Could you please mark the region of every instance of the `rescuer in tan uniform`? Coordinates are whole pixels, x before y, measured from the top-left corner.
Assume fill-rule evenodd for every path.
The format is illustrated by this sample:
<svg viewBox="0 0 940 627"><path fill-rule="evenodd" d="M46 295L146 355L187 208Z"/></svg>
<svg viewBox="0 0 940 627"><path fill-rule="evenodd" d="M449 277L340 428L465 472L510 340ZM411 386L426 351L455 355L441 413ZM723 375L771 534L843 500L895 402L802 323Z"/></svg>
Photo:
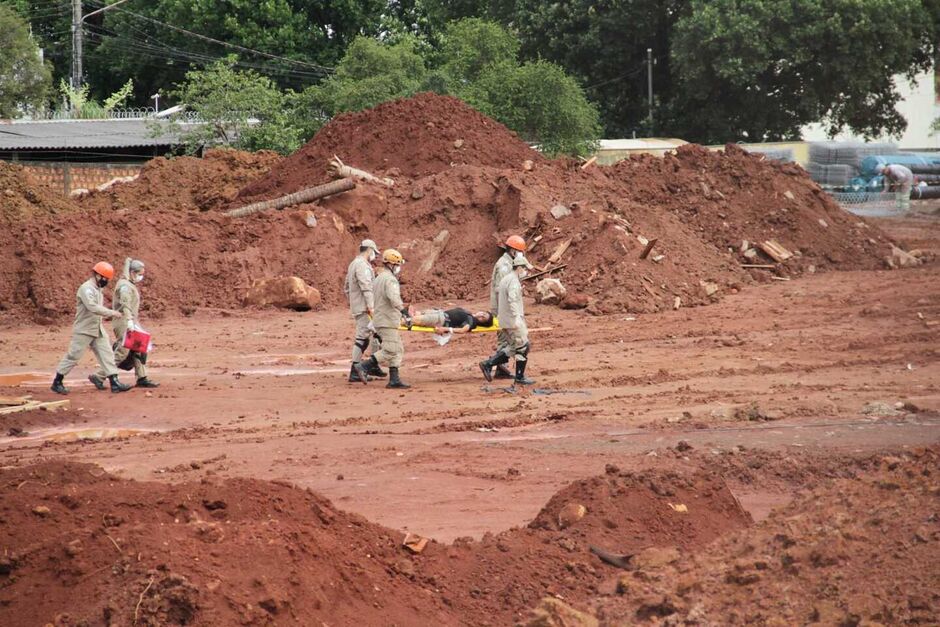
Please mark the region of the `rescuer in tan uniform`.
<svg viewBox="0 0 940 627"><path fill-rule="evenodd" d="M383 254L384 270L378 274L373 284L375 309L373 319L376 334L381 340L381 348L373 354L368 365L368 369L377 368L380 362L389 366L389 381L386 387L405 389L411 386L400 381L399 370L403 359L404 349L399 329L403 316L409 316L409 310L405 308L401 297L398 277L404 260L400 252L388 248Z"/></svg>
<svg viewBox="0 0 940 627"><path fill-rule="evenodd" d="M141 282L144 278L145 264L141 261L126 257L121 276L113 291L112 304L113 309L120 312L122 316L113 320L112 325L115 336L115 342L113 346L115 362L120 364L130 357L136 376L136 387L155 388L160 385L147 377L146 356L131 351L122 344L127 329L139 329L140 292L136 284ZM89 380L100 390L105 390L104 380L107 374L103 368L99 368L98 372L89 376Z"/></svg>
<svg viewBox="0 0 940 627"><path fill-rule="evenodd" d="M497 261L493 269L490 284L490 311L494 316L498 316L498 289L503 278L513 272L512 262L515 257L524 253L526 246L524 239L517 235L511 235L503 246L504 252ZM509 333L503 329L504 325L500 324L500 329L497 333L496 352L504 351L510 344ZM512 379L513 375L502 362L496 365L495 379ZM489 381L492 377L487 377Z"/></svg>
<svg viewBox="0 0 940 627"><path fill-rule="evenodd" d="M103 318L122 318L122 313L104 307L102 289L114 275L114 268L108 262L99 262L94 266L92 277L80 286L76 295L76 314L73 326L73 332L68 352L58 365L51 390L60 394L68 394L68 390L63 383L64 378L77 364L87 349L91 348L105 375L110 379L111 392L123 392L129 390L131 386L120 383L110 340L103 325Z"/></svg>
<svg viewBox="0 0 940 627"><path fill-rule="evenodd" d="M366 383L369 375L376 377L386 377L387 373L376 365L373 369L371 362L367 362L368 369L360 363L375 333L375 327L372 320L374 312L374 300L373 285L375 274L371 263L380 252L374 240L365 239L361 242L358 255L349 264L343 290L348 298L351 314L355 321L355 334L350 371L348 381Z"/></svg>
<svg viewBox="0 0 940 627"><path fill-rule="evenodd" d="M535 382L525 377L527 358L530 348L525 317L521 280L527 275L527 271L531 266L524 256L520 255L513 260L513 271L501 280L498 290L498 316L500 328L506 331L508 344L488 359L479 364L484 376L488 382L493 380L491 371L494 366L507 363L512 355L515 359L516 372L514 379L514 384L529 385Z"/></svg>

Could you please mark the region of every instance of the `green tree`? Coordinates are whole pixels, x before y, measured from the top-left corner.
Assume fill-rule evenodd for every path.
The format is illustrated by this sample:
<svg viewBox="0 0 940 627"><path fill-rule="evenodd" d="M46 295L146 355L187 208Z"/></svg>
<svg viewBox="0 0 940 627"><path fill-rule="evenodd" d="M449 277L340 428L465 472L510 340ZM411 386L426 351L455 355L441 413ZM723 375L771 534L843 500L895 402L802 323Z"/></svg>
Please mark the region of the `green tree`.
<svg viewBox="0 0 940 627"><path fill-rule="evenodd" d="M542 152L550 155L565 154L586 154L592 151L600 134L599 114L595 106L588 101L578 83L558 65L543 60L519 65L506 62L487 67L476 82L467 91L468 101L478 109L503 123L527 141L537 144Z"/></svg>
<svg viewBox="0 0 940 627"><path fill-rule="evenodd" d="M201 0L156 0L146 3L130 3L90 18L88 25L88 75L95 94L107 93L131 75L136 80L135 103L148 104L151 95L167 85L180 83L188 70L207 66L234 53L238 69L252 70L270 78L282 88L302 89L318 82L330 72L318 68L331 68L340 60L353 39L361 34L377 36L386 2L381 0ZM215 43L176 29L183 29L234 45L281 57L273 58Z"/></svg>
<svg viewBox="0 0 940 627"><path fill-rule="evenodd" d="M900 74L910 77L933 66L936 32L930 6L937 3L914 0L804 0L798 3L787 0L693 0L690 13L677 23L673 43L672 59L679 79L669 111L679 135L705 142L778 140L799 137L802 125L823 121L833 135L846 128L869 137L902 133L907 123L895 108L900 99L895 77Z"/></svg>
<svg viewBox="0 0 940 627"><path fill-rule="evenodd" d="M0 4L0 85L0 118L14 118L44 106L51 86L51 75L49 70L40 58L39 48L30 36L27 24L20 16L9 7Z"/></svg>
<svg viewBox="0 0 940 627"><path fill-rule="evenodd" d="M518 0L512 23L522 41L522 57L528 59L546 59L558 63L579 80L589 97L599 105L606 137L629 137L633 132L656 135L667 131L667 127L658 123L651 127L648 122L647 75L647 49L651 48L654 61L653 78L657 110L654 114L654 122L660 119L658 104L668 100L673 90L673 81L669 63L669 53L673 28L677 19L688 10L689 0L568 0L561 2L543 2L539 0Z"/></svg>
<svg viewBox="0 0 940 627"><path fill-rule="evenodd" d="M234 68L234 59L218 62L203 70L194 70L187 73L184 81L172 94L205 123L182 134L190 151L206 145L223 144L247 150L271 149L286 154L299 148L303 140L304 123L310 125L309 119L302 123L297 119L294 94L281 92L271 80L250 71L240 71ZM172 120L172 128L182 133L181 117Z"/></svg>
<svg viewBox="0 0 940 627"><path fill-rule="evenodd" d="M444 61L442 71L460 84L470 83L478 79L486 68L490 66L509 62L515 64L519 50L519 40L497 23L475 18L466 18L448 24L444 33L441 55Z"/></svg>
<svg viewBox="0 0 940 627"><path fill-rule="evenodd" d="M415 41L407 36L394 44L388 45L367 37L359 37L352 42L333 75L321 84L306 90L305 96L309 109L321 111L325 116L332 116L345 111L353 111L368 108L388 100L412 95L421 89L427 74L424 60L415 50Z"/></svg>

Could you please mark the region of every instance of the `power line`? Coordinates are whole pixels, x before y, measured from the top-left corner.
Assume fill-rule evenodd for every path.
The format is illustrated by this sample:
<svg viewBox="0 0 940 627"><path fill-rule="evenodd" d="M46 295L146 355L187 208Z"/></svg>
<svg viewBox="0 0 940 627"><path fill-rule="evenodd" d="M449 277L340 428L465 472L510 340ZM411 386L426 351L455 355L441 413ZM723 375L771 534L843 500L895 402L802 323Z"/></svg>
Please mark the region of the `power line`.
<svg viewBox="0 0 940 627"><path fill-rule="evenodd" d="M202 40L210 42L237 50L310 68L318 71L324 74L332 73L336 68L329 67L289 58L264 52L219 40L148 17L119 7L115 7L114 11L126 14Z"/></svg>
<svg viewBox="0 0 940 627"><path fill-rule="evenodd" d="M115 47L141 56L170 61L176 61L206 65L225 59L224 57L177 48L155 40L157 44L124 35L119 36L111 32L97 32L98 30L107 31L107 29L90 25L85 25L90 28L88 34L101 44L110 39ZM295 69L272 67L247 61L238 60L233 63L237 67L257 70L259 72L289 77L308 84L313 80L322 79L322 74Z"/></svg>

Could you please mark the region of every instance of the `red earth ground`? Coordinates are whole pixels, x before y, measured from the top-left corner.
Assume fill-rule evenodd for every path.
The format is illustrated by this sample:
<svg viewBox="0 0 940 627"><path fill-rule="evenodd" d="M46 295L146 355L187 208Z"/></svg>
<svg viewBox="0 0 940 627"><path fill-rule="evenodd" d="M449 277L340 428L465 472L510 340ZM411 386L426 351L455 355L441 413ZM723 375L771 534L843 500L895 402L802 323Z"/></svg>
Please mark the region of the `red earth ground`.
<svg viewBox="0 0 940 627"><path fill-rule="evenodd" d="M483 383L475 364L493 348L491 336L458 337L442 349L422 334L407 335L404 378L415 386L404 392L347 383L350 320L343 310L304 313L203 309L154 321L153 376L162 388L119 395L96 391L83 379L93 368L90 356L72 373L69 412L0 415L3 432L18 429L0 443L0 624L402 624L509 624L526 621L542 596L562 601L613 625L641 621L708 623L930 624L940 612L937 453L922 451L940 438L940 268L932 264L904 271L839 271L745 288L708 307L644 314L591 315L528 304L533 346L529 373L537 388L510 392ZM0 394L53 399L47 384L68 339L68 326L10 325L0 328ZM939 251L940 229L936 216L875 221L905 247ZM588 551L591 545L632 557L624 570L605 564ZM399 545L406 531L436 540L415 557ZM560 530L557 513L568 504L585 505L585 518Z"/></svg>

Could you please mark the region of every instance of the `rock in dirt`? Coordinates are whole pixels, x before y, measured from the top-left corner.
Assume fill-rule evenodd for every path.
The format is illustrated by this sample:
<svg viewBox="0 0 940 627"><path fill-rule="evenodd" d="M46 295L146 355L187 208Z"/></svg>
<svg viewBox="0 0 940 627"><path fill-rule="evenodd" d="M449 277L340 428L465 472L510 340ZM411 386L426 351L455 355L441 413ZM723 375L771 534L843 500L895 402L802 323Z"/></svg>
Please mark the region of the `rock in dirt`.
<svg viewBox="0 0 940 627"><path fill-rule="evenodd" d="M881 417L896 417L902 413L891 404L884 402L869 402L864 405L861 411L862 414L870 416Z"/></svg>
<svg viewBox="0 0 940 627"><path fill-rule="evenodd" d="M638 570L645 570L656 569L679 561L681 556L678 550L673 547L651 547L641 551L632 557L630 561L631 566Z"/></svg>
<svg viewBox="0 0 940 627"><path fill-rule="evenodd" d="M565 505L560 511L558 515L558 525L560 529L565 529L579 521L586 515L587 511L586 507L579 503L572 502Z"/></svg>
<svg viewBox="0 0 940 627"><path fill-rule="evenodd" d="M598 619L591 615L575 609L558 599L551 597L544 597L537 607L531 611L531 617L523 625L527 627L598 627L599 623Z"/></svg>
<svg viewBox="0 0 940 627"><path fill-rule="evenodd" d="M592 301L591 297L586 294L580 293L572 293L570 291L560 304L561 309L572 310L585 309L590 305Z"/></svg>
<svg viewBox="0 0 940 627"><path fill-rule="evenodd" d="M567 294L567 290L559 279L551 278L546 278L539 281L536 287L536 292L535 299L537 303L549 305L556 305L562 302Z"/></svg>
<svg viewBox="0 0 940 627"><path fill-rule="evenodd" d="M317 307L320 303L321 299L319 291L308 285L301 279L297 277L280 277L272 279L259 279L254 281L243 299L243 303L247 306L272 306L303 311L307 311Z"/></svg>
<svg viewBox="0 0 940 627"><path fill-rule="evenodd" d="M36 515L42 517L47 517L51 515L51 511L49 507L45 506L37 506L32 509L32 512Z"/></svg>
<svg viewBox="0 0 940 627"><path fill-rule="evenodd" d="M551 215L557 220L559 220L572 215L571 209L564 205L559 204L552 207L550 210Z"/></svg>
<svg viewBox="0 0 940 627"><path fill-rule="evenodd" d="M889 256L885 258L885 264L890 268L901 268L918 266L921 262L919 258L891 243L891 248Z"/></svg>

